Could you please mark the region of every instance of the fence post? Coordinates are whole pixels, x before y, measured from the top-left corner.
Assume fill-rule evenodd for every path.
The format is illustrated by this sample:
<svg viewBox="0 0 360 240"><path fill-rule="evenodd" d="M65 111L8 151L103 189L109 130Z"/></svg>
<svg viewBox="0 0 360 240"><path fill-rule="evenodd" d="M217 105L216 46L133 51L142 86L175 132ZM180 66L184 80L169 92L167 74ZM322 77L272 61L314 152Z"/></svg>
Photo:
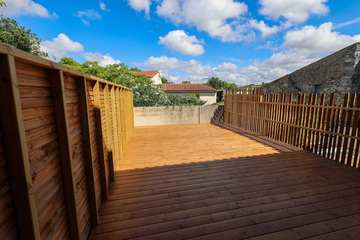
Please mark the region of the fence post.
<svg viewBox="0 0 360 240"><path fill-rule="evenodd" d="M84 150L83 148L84 154L86 171L86 175L88 188L88 193L90 213L92 226L95 227L99 222L98 209L96 195L95 184L95 180L94 173L92 141L90 131L89 113L88 102L88 95L86 83L86 79L83 77L78 78L79 97L81 120L82 134L83 138Z"/></svg>
<svg viewBox="0 0 360 240"><path fill-rule="evenodd" d="M104 140L102 130L103 128L101 118L101 111L100 90L100 84L97 80L93 88L94 98L95 116L97 135L99 155L99 159L101 171L100 170L101 177L102 195L105 200L108 199L108 187L107 189L108 184L106 174L105 164L104 145Z"/></svg>
<svg viewBox="0 0 360 240"><path fill-rule="evenodd" d="M110 182L113 182L115 177L114 174L114 164L113 159L114 157L112 137L112 130L110 114L109 91L109 84L106 84L104 88L104 95L105 109L107 136L107 144L108 156L109 176Z"/></svg>
<svg viewBox="0 0 360 240"><path fill-rule="evenodd" d="M61 162L64 185L65 194L70 234L70 239L81 239L80 232L77 203L76 190L74 180L73 161L71 152L70 141L70 137L68 129L68 120L66 108L65 91L63 73L61 70L51 70L51 79L54 103L55 115L59 145Z"/></svg>
<svg viewBox="0 0 360 240"><path fill-rule="evenodd" d="M30 166L26 139L21 106L20 96L16 73L15 61L13 56L0 54L0 102L0 122L4 141L4 145L12 190L14 205L20 237L22 239L32 239L30 240L40 239L40 233L32 183Z"/></svg>

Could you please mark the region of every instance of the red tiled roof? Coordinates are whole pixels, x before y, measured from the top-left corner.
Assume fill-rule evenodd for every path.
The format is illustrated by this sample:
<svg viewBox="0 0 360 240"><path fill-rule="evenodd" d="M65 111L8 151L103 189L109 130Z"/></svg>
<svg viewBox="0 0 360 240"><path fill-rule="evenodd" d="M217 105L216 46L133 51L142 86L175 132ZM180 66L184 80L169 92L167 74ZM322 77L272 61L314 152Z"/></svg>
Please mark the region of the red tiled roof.
<svg viewBox="0 0 360 240"><path fill-rule="evenodd" d="M142 75L143 74L147 77L151 78L153 77L158 73L160 72L156 70L150 70L148 71L139 71L141 72L133 71L129 71L134 74L138 74Z"/></svg>
<svg viewBox="0 0 360 240"><path fill-rule="evenodd" d="M166 92L216 92L217 90L203 84L162 84L162 88L161 89Z"/></svg>

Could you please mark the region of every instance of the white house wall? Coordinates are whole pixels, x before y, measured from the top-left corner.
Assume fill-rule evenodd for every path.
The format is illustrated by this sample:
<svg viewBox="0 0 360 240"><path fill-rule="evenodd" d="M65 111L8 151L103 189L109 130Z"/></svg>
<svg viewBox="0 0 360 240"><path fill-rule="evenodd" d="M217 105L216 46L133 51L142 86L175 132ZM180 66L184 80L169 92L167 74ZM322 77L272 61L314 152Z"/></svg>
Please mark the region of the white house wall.
<svg viewBox="0 0 360 240"><path fill-rule="evenodd" d="M152 79L151 77L152 82L157 85L157 84L161 84L162 83L161 78L159 73L157 73Z"/></svg>

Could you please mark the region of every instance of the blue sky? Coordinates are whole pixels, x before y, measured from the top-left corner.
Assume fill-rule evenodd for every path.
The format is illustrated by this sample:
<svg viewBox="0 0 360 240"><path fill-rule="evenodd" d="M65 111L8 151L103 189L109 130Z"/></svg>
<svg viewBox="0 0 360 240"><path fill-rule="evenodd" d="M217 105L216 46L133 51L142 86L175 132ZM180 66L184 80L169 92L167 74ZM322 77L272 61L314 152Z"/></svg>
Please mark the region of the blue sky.
<svg viewBox="0 0 360 240"><path fill-rule="evenodd" d="M269 82L356 42L360 42L360 17L359 13L360 1L318 0L260 0L256 1L214 0L119 0L115 1L105 0L52 1L44 0L5 0L7 7L0 8L0 13L15 20L38 35L42 40L42 48L58 61L61 57L70 56L79 62L90 61L98 61L100 65L122 62L131 67L137 67L144 70L160 70L162 75L171 81L177 83L186 80L193 82L205 82L208 77L218 77L223 80L236 83L241 86L251 83Z"/></svg>

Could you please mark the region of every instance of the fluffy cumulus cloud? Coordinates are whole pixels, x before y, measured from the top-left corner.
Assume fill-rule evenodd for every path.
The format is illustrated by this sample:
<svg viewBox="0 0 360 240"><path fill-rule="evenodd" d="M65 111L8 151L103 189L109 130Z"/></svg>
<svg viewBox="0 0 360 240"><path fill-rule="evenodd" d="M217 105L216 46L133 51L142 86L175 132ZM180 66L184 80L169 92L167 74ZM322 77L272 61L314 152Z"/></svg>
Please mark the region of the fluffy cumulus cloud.
<svg viewBox="0 0 360 240"><path fill-rule="evenodd" d="M88 53L84 53L83 56L87 61L93 61L91 62L97 61L100 66L105 67L108 65L113 64L118 64L122 62L119 60L114 60L108 53L105 55L103 55L97 52L95 53L86 52Z"/></svg>
<svg viewBox="0 0 360 240"><path fill-rule="evenodd" d="M15 16L24 15L37 16L47 18L56 17L56 13L50 14L46 8L39 4L31 0L11 0L9 1L5 1L6 3L6 7L1 7L0 10L0 14L2 14L7 17L11 17Z"/></svg>
<svg viewBox="0 0 360 240"><path fill-rule="evenodd" d="M321 15L327 14L329 12L329 8L326 4L327 0L301 0L303 1L295 0L260 0L260 3L262 6L260 13L266 16L269 16L275 19L277 19L282 16L290 22L288 23L300 23L305 22L309 18L310 14Z"/></svg>
<svg viewBox="0 0 360 240"><path fill-rule="evenodd" d="M144 11L147 16L149 15L150 10L151 0L128 0L128 5L132 8L138 12Z"/></svg>
<svg viewBox="0 0 360 240"><path fill-rule="evenodd" d="M170 58L166 56L158 57L151 57L139 65L147 68L163 70L166 76L171 76L174 82L180 82L185 80L189 80L193 82L201 82L210 77L218 77L223 80L236 83L239 85L245 85L251 83L261 84L263 82L268 82L276 79L317 60L356 42L360 42L360 35L353 36L341 34L332 29L332 22L322 24L318 27L312 26L305 26L300 29L290 31L286 33L282 47L268 59L263 61L254 60L248 67L240 67L234 63L224 62L214 67L208 65L204 65L199 61L194 60L182 61L176 58ZM176 78L168 72L177 71L180 77Z"/></svg>
<svg viewBox="0 0 360 240"><path fill-rule="evenodd" d="M285 36L283 45L286 49L286 50L276 53L269 59L262 63L268 66L281 66L286 69L293 70L299 68L319 59L320 58L333 52L341 49L356 42L360 41L360 35L356 35L352 36L348 35L343 35L338 32L332 30L332 22L322 24L318 27L312 26L305 26L301 29L287 32Z"/></svg>
<svg viewBox="0 0 360 240"><path fill-rule="evenodd" d="M185 55L198 56L204 53L204 49L202 45L200 44L204 42L202 40L198 40L195 36L189 36L182 30L175 30L177 31L172 31L167 34L166 36L162 37L160 35L159 39L160 39L159 43L164 45L168 48L179 52Z"/></svg>
<svg viewBox="0 0 360 240"><path fill-rule="evenodd" d="M50 58L53 59L58 60L63 57L67 56L69 52L74 52L78 53L84 51L83 45L81 43L72 41L69 37L62 33L59 34L59 35L51 40L41 42L41 50L48 53Z"/></svg>
<svg viewBox="0 0 360 240"><path fill-rule="evenodd" d="M229 42L248 41L254 38L254 33L250 31L243 25L239 23L239 22L247 12L248 8L246 4L234 1L235 0L224 0L220 1L216 0L199 0L195 1L191 0L163 0L157 8L156 14L169 20L177 24L183 23L195 26L200 31L205 31L212 37L218 37L224 42Z"/></svg>
<svg viewBox="0 0 360 240"><path fill-rule="evenodd" d="M277 26L270 27L266 25L264 21L259 21L252 19L249 21L249 25L253 28L261 32L263 38L267 37L276 33L281 29Z"/></svg>

